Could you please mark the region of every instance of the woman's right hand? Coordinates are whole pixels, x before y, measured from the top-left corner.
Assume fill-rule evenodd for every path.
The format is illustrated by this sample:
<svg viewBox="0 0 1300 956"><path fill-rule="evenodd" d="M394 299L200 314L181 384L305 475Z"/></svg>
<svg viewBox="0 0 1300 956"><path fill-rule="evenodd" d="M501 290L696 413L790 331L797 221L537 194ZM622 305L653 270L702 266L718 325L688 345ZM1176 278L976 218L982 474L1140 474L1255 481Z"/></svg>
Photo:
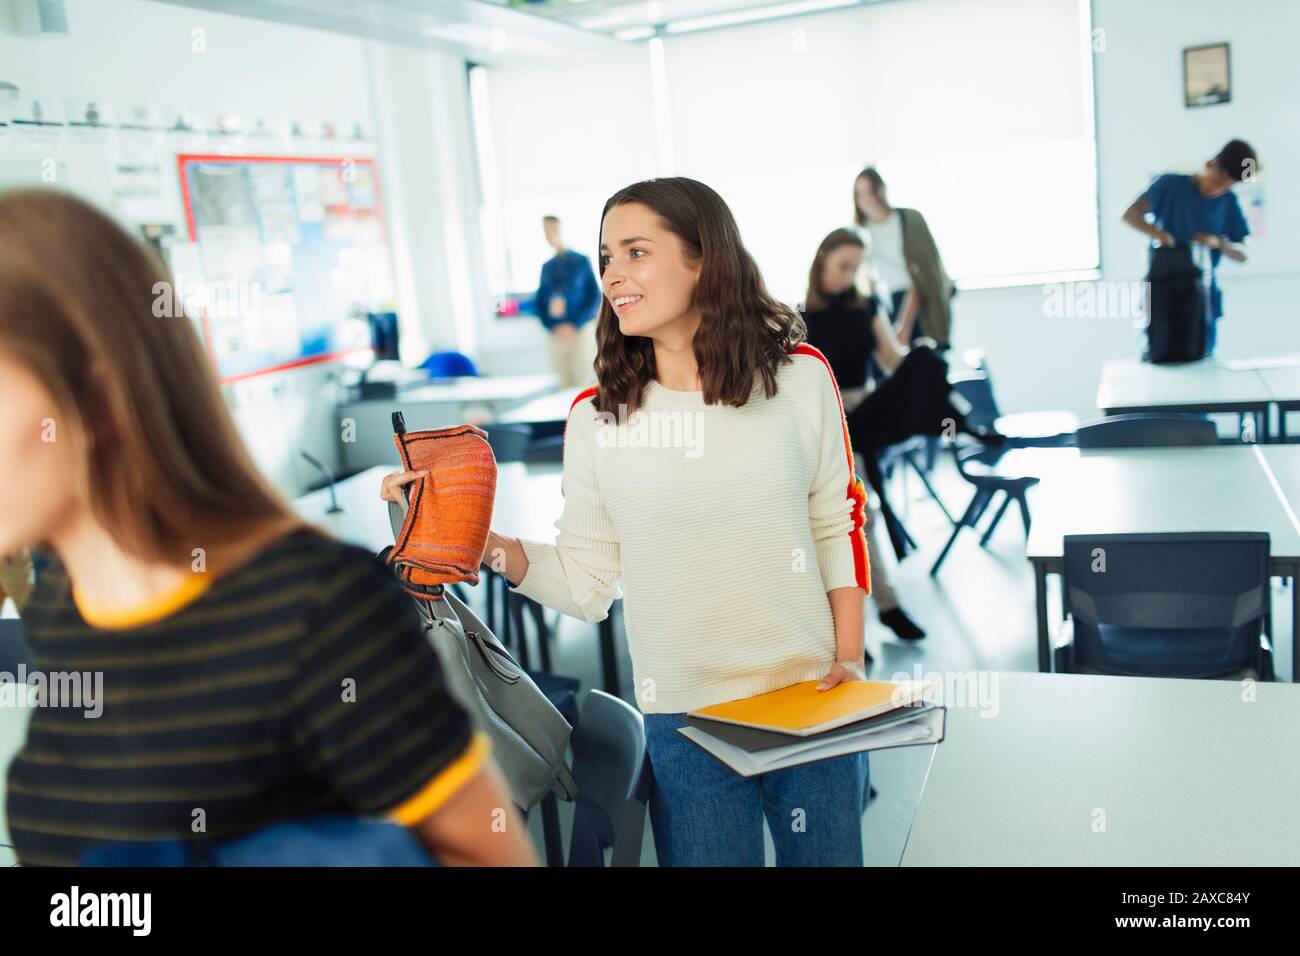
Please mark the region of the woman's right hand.
<svg viewBox="0 0 1300 956"><path fill-rule="evenodd" d="M391 473L382 479L380 494L381 499L401 504L403 500L400 490L420 478L428 477L428 470L411 470Z"/></svg>
<svg viewBox="0 0 1300 956"><path fill-rule="evenodd" d="M1158 246L1166 248L1171 248L1175 246L1175 240L1172 234L1167 231L1161 230L1155 234L1154 238Z"/></svg>

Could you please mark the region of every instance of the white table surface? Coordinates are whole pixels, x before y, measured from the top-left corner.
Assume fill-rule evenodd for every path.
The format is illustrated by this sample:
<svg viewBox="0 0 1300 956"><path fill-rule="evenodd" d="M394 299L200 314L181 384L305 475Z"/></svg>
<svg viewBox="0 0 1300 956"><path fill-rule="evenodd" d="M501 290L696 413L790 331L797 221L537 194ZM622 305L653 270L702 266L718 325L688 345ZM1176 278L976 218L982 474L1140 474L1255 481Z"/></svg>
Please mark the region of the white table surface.
<svg viewBox="0 0 1300 956"><path fill-rule="evenodd" d="M1300 688L1286 684L1256 684L1254 702L1244 702L1239 682L1004 673L990 686L997 716L985 717L974 707L949 708L945 740L937 746L903 856L902 865L1151 865L1155 866L1296 865L1300 853Z"/></svg>
<svg viewBox="0 0 1300 956"><path fill-rule="evenodd" d="M1042 477L1033 494L1033 522L1026 551L1031 560L1061 558L1065 534L1142 533L1186 531L1268 531L1274 561L1300 562L1300 528L1292 518L1296 502L1300 502L1300 445L1225 445L1182 448L1103 449L1026 449L1010 452L1026 462L1025 469ZM1269 469L1279 479L1277 488L1269 477Z"/></svg>
<svg viewBox="0 0 1300 956"><path fill-rule="evenodd" d="M1300 366L1288 366L1258 370L1258 374L1262 378L1269 393L1275 401L1286 403L1300 402Z"/></svg>
<svg viewBox="0 0 1300 956"><path fill-rule="evenodd" d="M499 416L496 421L503 424L514 423L561 423L566 421L572 404L583 388L577 387L556 391L531 400Z"/></svg>
<svg viewBox="0 0 1300 956"><path fill-rule="evenodd" d="M1162 407L1233 408L1244 405L1266 405L1276 399L1258 370L1233 371L1216 364L1212 359L1177 365L1155 365L1135 359L1107 360L1103 365L1096 402L1100 410L1131 409L1158 410Z"/></svg>
<svg viewBox="0 0 1300 956"><path fill-rule="evenodd" d="M524 401L553 389L558 380L553 374L538 375L462 377L452 380L434 382L400 390L396 399L382 399L387 402L412 403L441 402L459 403L511 401Z"/></svg>

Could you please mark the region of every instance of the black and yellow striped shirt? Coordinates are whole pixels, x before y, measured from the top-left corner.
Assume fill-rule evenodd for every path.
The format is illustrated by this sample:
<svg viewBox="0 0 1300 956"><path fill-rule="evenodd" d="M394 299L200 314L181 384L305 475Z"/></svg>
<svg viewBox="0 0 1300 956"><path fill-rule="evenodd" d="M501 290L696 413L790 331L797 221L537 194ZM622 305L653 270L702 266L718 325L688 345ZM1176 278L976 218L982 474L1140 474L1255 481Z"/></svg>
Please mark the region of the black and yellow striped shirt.
<svg viewBox="0 0 1300 956"><path fill-rule="evenodd" d="M146 619L86 622L59 563L44 568L23 611L24 628L41 672L102 672L102 714L94 719L66 706L33 708L25 746L8 769L7 824L23 864L75 864L86 849L103 842L242 835L273 823L325 814L385 815L409 824L432 812L482 761L486 743L446 691L436 653L422 632L417 612L388 569L367 552L309 531L297 531L270 544L245 564L210 582L185 587L170 607L153 609Z"/></svg>

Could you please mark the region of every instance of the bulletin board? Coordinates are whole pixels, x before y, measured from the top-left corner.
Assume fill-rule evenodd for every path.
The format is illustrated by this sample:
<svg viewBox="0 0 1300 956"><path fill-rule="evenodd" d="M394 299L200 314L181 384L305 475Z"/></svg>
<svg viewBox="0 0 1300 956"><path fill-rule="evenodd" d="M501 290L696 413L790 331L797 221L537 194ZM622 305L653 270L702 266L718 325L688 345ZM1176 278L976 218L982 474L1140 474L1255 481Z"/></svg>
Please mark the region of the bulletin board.
<svg viewBox="0 0 1300 956"><path fill-rule="evenodd" d="M181 154L177 158L189 245L188 259L171 261L177 293L195 317L223 383L331 360L371 348L366 313L391 302L393 295L391 261L386 243L379 186L372 158Z"/></svg>

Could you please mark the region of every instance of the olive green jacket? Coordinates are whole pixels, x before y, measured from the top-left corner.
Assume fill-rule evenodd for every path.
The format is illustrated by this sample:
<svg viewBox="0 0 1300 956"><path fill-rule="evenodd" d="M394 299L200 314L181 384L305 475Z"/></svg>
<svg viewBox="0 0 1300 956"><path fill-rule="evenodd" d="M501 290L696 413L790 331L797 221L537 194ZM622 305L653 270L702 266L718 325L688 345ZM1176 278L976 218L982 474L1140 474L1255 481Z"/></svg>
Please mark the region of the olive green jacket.
<svg viewBox="0 0 1300 956"><path fill-rule="evenodd" d="M953 294L953 285L944 267L936 244L923 216L917 210L899 207L895 210L900 217L904 259L911 277L913 289L919 297L919 320L921 334L934 338L942 348L948 346L951 329L951 309L950 300Z"/></svg>

